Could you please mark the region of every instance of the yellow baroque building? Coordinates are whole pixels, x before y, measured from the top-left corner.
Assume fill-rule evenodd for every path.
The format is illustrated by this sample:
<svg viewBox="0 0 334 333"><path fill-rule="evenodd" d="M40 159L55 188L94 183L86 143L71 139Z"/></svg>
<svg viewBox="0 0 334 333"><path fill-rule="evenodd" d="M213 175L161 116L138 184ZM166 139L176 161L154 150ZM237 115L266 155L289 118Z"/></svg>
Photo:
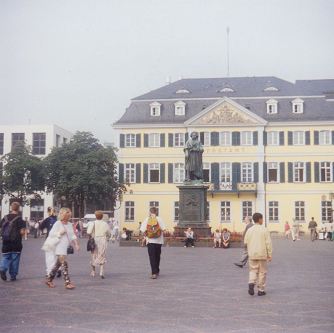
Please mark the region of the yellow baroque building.
<svg viewBox="0 0 334 333"><path fill-rule="evenodd" d="M232 231L244 231L243 220L255 212L261 212L270 231L283 232L285 222L299 221L303 231L307 231L308 223L312 216L320 224L332 219L334 195L334 80L299 80L293 83L274 77L239 77L229 78L182 79L132 99L125 113L113 126L118 132L119 160L119 178L128 184L117 216L122 226L137 231L139 222L145 220L150 206L155 206L171 232L179 219L179 192L177 187L184 181L184 145L191 131L197 131L204 147L203 161L204 181L209 186L207 220L212 229L225 227Z"/></svg>

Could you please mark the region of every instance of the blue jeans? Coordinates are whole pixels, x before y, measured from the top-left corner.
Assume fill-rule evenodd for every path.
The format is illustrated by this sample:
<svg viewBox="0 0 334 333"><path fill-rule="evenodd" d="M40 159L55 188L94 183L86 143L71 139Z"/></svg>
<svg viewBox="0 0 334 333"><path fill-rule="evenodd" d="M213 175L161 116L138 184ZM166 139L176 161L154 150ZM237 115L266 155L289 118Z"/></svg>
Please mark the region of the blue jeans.
<svg viewBox="0 0 334 333"><path fill-rule="evenodd" d="M15 252L11 252L3 254L2 255L2 259L0 265L0 270L6 272L7 272L8 269L11 278L15 278L18 273L19 269L19 265L21 253Z"/></svg>

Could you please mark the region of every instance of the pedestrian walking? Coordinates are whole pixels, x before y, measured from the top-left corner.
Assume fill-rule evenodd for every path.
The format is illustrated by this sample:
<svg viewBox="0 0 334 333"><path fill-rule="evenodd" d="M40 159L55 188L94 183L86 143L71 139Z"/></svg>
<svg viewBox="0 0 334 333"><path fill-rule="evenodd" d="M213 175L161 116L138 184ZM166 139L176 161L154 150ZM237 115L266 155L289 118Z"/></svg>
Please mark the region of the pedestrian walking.
<svg viewBox="0 0 334 333"><path fill-rule="evenodd" d="M95 271L97 266L100 267L99 275L104 280L104 266L106 262L106 256L107 244L111 237L111 232L109 226L106 222L102 220L103 216L103 211L95 211L96 220L88 226L87 231L88 235L94 238L95 247L92 252L91 261L91 276L95 277Z"/></svg>
<svg viewBox="0 0 334 333"><path fill-rule="evenodd" d="M22 245L22 238L25 234L26 223L21 217L19 213L20 205L18 202L13 202L11 205L11 212L7 215L1 220L0 224L2 239L2 258L0 264L0 276L2 280L6 281L7 277L6 272L9 271L10 279L11 281L15 281L17 276L19 272L19 268L20 258L23 246Z"/></svg>
<svg viewBox="0 0 334 333"><path fill-rule="evenodd" d="M314 217L312 217L310 222L309 223L308 228L310 231L310 238L312 242L316 239L316 232L317 224L315 220L314 221Z"/></svg>
<svg viewBox="0 0 334 333"><path fill-rule="evenodd" d="M253 220L255 225L246 232L244 242L247 247L248 251L249 259L249 279L248 292L250 295L254 295L254 288L257 283L258 289L258 296L262 296L266 294L265 289L267 270L267 261L272 261L272 244L270 234L268 230L263 226L263 216L259 213L255 213L253 216Z"/></svg>
<svg viewBox="0 0 334 333"><path fill-rule="evenodd" d="M285 238L288 239L289 239L291 233L291 229L289 224L288 221L286 221L284 227Z"/></svg>
<svg viewBox="0 0 334 333"><path fill-rule="evenodd" d="M238 266L238 267L242 268L247 264L248 258L248 252L247 247L245 244L244 246L241 258L239 262L234 263L234 265ZM245 236L245 235L248 229L252 227L254 225L249 217L246 217L244 221L245 221L246 226L244 231L243 234L243 241Z"/></svg>
<svg viewBox="0 0 334 333"><path fill-rule="evenodd" d="M164 223L161 218L157 216L157 207L151 207L149 217L146 218L142 224L140 230L146 235L147 239L147 245L152 275L150 277L155 280L160 273L160 268L161 248L164 242L163 232L165 229Z"/></svg>
<svg viewBox="0 0 334 333"><path fill-rule="evenodd" d="M79 244L72 225L69 221L71 217L71 210L68 208L61 208L59 212L59 220L55 223L50 231L48 239L58 238L58 242L55 247L55 254L57 258L56 262L49 275L46 281L47 286L51 288L55 287L53 280L55 277L59 268L61 267L63 274L66 289L74 289L75 287L71 282L69 277L68 268L67 255L73 253L73 248L71 244L73 242L75 246L76 250L79 250Z"/></svg>
<svg viewBox="0 0 334 333"><path fill-rule="evenodd" d="M293 241L300 240L299 235L299 221L295 219L293 219L292 228L292 239Z"/></svg>

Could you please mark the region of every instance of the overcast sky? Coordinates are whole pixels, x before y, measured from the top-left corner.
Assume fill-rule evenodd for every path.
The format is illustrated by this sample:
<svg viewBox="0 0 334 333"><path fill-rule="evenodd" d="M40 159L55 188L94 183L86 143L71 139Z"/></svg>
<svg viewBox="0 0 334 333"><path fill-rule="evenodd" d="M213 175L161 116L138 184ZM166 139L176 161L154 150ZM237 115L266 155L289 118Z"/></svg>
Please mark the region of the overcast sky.
<svg viewBox="0 0 334 333"><path fill-rule="evenodd" d="M174 81L182 77L223 77L227 75L226 47L226 27L230 26L230 76L276 76L286 80L334 78L334 1L325 0L141 0L0 0L0 124L29 124L54 123L71 131L82 130L90 131L103 142L110 142L114 140L111 124L120 118L132 98L164 85L168 76Z"/></svg>

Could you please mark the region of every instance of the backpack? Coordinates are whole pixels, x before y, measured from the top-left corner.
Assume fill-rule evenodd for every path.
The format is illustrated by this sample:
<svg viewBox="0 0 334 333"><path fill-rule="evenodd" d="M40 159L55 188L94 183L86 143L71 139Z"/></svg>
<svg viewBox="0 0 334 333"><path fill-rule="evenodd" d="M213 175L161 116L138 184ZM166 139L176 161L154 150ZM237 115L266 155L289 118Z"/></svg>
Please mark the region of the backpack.
<svg viewBox="0 0 334 333"><path fill-rule="evenodd" d="M18 216L14 217L11 221L8 220L8 216L6 215L4 218L4 223L2 224L1 233L3 241L14 241L17 235L13 234L12 229L14 221L18 219L20 217Z"/></svg>
<svg viewBox="0 0 334 333"><path fill-rule="evenodd" d="M162 231L157 219L156 216L150 216L147 223L146 236L149 238L159 238L161 235Z"/></svg>

